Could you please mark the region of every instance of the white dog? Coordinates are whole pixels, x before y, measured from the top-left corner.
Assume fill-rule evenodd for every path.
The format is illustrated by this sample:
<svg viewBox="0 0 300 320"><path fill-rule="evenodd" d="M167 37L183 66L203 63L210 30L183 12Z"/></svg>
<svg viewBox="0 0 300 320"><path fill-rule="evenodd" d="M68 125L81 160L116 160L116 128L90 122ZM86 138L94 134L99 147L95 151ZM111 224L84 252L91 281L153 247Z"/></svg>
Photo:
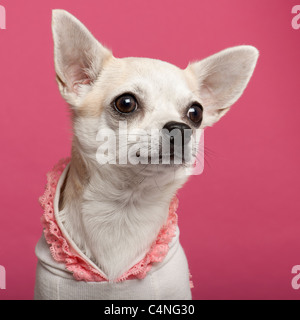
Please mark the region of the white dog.
<svg viewBox="0 0 300 320"><path fill-rule="evenodd" d="M242 94L254 70L258 55L258 50L251 46L240 46L227 49L201 61L192 63L184 70L165 62L144 58L115 58L110 51L99 43L79 21L66 11L53 10L53 28L56 77L61 94L70 106L74 134L71 158L60 162L48 175L48 183L45 194L40 200L45 212L43 217L44 233L36 248L38 260L35 294L35 299L191 299L188 264L179 240L176 211L177 205L176 192L187 180L193 169L193 161L197 153L198 132L207 126L211 126L223 116ZM161 133L162 139L146 148L152 156L142 150L137 130L147 132L155 130ZM116 149L114 161L99 164L99 152L112 143ZM99 130L115 133L116 140L103 140ZM124 161L124 147L128 156L136 157L139 161ZM169 150L165 153L161 141L169 142ZM156 163L146 164L151 157L156 158ZM126 131L120 130L120 124L126 124ZM169 163L162 161L167 156ZM189 155L186 159L183 154Z"/></svg>

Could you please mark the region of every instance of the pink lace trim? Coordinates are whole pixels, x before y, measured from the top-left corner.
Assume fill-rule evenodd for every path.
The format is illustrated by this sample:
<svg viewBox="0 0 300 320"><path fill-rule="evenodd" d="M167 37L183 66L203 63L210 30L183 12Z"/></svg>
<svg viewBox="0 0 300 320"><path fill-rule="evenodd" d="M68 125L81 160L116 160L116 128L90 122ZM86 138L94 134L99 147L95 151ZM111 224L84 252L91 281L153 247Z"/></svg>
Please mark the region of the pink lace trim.
<svg viewBox="0 0 300 320"><path fill-rule="evenodd" d="M107 279L97 270L86 262L81 256L77 254L64 237L56 221L54 213L54 197L59 179L66 166L70 161L70 157L59 161L47 175L47 183L44 195L40 197L39 201L44 211L41 221L44 228L45 239L50 246L50 251L55 261L65 263L66 269L72 272L75 279L80 281L95 282L107 281ZM152 245L149 251L143 259L120 277L117 281L121 281L133 279L141 279L145 278L146 274L151 270L153 263L160 262L165 258L169 250L169 244L176 233L177 219L176 211L178 206L178 200L175 196L170 204L169 215L166 223L161 229L157 238Z"/></svg>

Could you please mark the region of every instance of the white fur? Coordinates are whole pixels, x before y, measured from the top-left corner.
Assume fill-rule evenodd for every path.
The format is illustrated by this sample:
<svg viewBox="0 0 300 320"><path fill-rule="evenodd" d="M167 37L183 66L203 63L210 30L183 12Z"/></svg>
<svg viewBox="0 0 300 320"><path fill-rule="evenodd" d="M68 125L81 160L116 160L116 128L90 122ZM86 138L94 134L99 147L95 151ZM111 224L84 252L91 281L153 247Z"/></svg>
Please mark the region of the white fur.
<svg viewBox="0 0 300 320"><path fill-rule="evenodd" d="M136 263L147 252L167 218L169 203L176 192L188 179L184 166L138 165L99 165L96 160L96 153L100 143L97 139L99 129L108 128L117 132L117 122L111 112L111 100L125 92L132 92L143 105L143 112L128 124L129 136L137 127L145 130L160 129L169 121L187 122L184 116L189 103L197 101L204 107L204 118L200 129L211 125L217 121L240 96L245 88L253 72L258 55L257 50L249 45L228 49L202 61L191 64L184 70L163 61L143 58L115 59L108 49L102 46L78 20L63 10L54 10L53 15L53 28L55 52L55 64L59 87L62 95L74 110L74 139L73 146L83 159L89 179L80 196L67 203L64 209L66 216L65 226L75 242L107 275L110 280L114 280ZM88 109L87 115L80 115Z"/></svg>

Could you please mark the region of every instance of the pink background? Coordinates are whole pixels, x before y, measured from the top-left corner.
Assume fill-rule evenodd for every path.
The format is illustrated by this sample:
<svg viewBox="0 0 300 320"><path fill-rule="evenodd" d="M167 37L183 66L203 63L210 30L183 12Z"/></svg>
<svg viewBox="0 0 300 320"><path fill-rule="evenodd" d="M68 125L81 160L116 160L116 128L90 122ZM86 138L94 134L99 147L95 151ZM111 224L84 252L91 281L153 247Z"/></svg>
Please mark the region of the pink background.
<svg viewBox="0 0 300 320"><path fill-rule="evenodd" d="M0 135L1 139L0 174L0 265L5 266L7 274L7 290L0 290L0 299L33 299L36 261L34 247L42 232L40 221L42 211L37 200L44 190L46 172L61 158L70 154L70 123L66 106L59 94L55 80L53 61L53 47L50 25L52 8L65 8L83 21L99 40L112 49L116 57L141 56L162 59L184 68L190 60L201 59L227 47L243 44L252 44L261 51L256 71L243 96L221 122L206 131L207 162L203 175L193 177L179 194L180 201L179 218L182 244L187 254L194 283L193 299L300 299L300 292L291 288L292 267L300 263L300 197L299 192L300 170L300 114L299 97L300 53L300 30L293 30L291 8L300 1L273 0L229 1L122 0L83 1L65 0L0 0L7 10L7 30L0 30Z"/></svg>

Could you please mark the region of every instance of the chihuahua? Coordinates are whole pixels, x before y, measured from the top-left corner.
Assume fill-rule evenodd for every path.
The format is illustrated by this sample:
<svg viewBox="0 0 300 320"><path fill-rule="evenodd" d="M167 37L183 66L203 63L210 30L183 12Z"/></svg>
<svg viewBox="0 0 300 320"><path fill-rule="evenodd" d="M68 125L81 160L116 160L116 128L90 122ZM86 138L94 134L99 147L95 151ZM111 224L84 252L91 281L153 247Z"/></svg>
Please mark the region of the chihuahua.
<svg viewBox="0 0 300 320"><path fill-rule="evenodd" d="M238 46L224 50L203 60L194 62L182 69L163 61L145 58L115 58L111 51L98 42L80 21L64 10L54 10L52 23L56 77L61 95L70 106L73 134L71 158L61 161L48 175L48 184L44 195L40 200L45 212L43 216L44 233L36 247L38 262L35 291L35 299L191 299L190 278L187 260L180 244L176 212L177 204L176 193L193 173L195 159L199 146L199 132L217 122L241 96L254 70L258 56L258 50L251 46ZM150 132L158 132L161 139L149 142ZM161 147L165 141L168 148Z"/></svg>

